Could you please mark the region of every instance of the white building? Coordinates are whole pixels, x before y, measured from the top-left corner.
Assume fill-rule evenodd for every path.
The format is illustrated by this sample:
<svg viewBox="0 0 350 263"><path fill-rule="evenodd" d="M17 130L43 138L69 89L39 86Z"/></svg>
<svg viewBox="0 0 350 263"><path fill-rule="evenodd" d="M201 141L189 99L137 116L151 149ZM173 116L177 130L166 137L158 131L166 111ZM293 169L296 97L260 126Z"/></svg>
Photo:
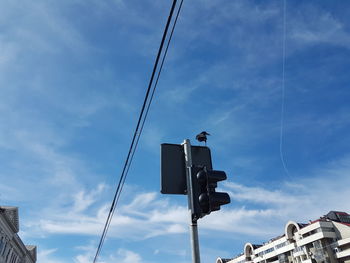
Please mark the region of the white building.
<svg viewBox="0 0 350 263"><path fill-rule="evenodd" d="M36 246L25 246L17 234L19 230L18 209L17 207L6 207L2 206L0 209L0 263L36 263Z"/></svg>
<svg viewBox="0 0 350 263"><path fill-rule="evenodd" d="M350 215L344 212L331 211L327 215L307 224L302 224L290 221L286 224L283 235L272 239L262 245L255 245L250 243L246 243L242 254L232 259L226 259L218 258L216 263L350 263Z"/></svg>

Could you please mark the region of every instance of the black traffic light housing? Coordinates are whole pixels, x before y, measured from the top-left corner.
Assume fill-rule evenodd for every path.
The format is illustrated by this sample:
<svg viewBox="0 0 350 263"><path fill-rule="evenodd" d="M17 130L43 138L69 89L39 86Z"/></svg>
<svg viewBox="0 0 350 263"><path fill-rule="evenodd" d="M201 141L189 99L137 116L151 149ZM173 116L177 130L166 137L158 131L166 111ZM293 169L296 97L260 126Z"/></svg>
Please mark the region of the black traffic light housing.
<svg viewBox="0 0 350 263"><path fill-rule="evenodd" d="M226 193L220 192L216 192L215 189L217 186L217 182L226 180L227 178L225 171L211 170L208 169L204 166L200 167L194 167L192 171L193 179L193 194L195 218L198 219L210 214L211 212L220 210L220 206L230 203L230 196Z"/></svg>

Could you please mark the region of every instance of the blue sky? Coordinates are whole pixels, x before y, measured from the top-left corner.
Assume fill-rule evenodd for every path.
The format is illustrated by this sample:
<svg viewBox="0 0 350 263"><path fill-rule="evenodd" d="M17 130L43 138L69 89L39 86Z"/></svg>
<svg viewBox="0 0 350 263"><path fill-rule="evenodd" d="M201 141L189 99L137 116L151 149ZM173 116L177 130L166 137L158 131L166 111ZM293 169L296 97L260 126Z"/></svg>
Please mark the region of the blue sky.
<svg viewBox="0 0 350 263"><path fill-rule="evenodd" d="M226 171L229 179L219 187L231 194L231 203L201 220L199 226L202 263L214 262L217 257L230 258L241 252L246 241L259 243L282 233L286 222L290 220L305 222L325 214L330 210L350 211L349 194L350 174L350 88L350 4L346 1L286 1L285 75L282 153L288 171L283 168L280 153L281 109L283 97L282 75L283 33L283 1L203 0L185 1L183 8L138 149L101 255L100 262L176 263L191 262L186 196L168 196L159 194L159 144L164 143L180 143L186 138L193 139L198 132L205 130L211 133L208 144L212 151L214 168ZM20 235L26 243L38 245L38 263L83 263L92 261L136 123L171 2L162 0L121 0L21 1L1 0L0 8L0 204L20 207Z"/></svg>

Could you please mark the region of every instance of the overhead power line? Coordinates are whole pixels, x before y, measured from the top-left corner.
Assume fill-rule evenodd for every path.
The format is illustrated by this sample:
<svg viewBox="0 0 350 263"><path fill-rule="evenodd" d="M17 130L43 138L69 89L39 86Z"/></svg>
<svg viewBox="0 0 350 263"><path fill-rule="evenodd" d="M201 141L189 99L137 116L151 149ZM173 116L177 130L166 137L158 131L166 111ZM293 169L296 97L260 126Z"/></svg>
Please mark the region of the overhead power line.
<svg viewBox="0 0 350 263"><path fill-rule="evenodd" d="M171 23L174 12L177 4L177 0L173 0L173 1L164 31L158 52L155 61L153 69L146 93L144 100L133 136L126 159L119 180L111 205L98 246L93 262L96 263L102 248L113 216L117 205L129 170L145 123L154 95L158 82L164 63L168 50L179 15L183 4L183 0L181 2L177 10L176 18L173 23L170 35L168 38L167 44L164 53L161 51L163 51L164 44L168 34L168 30ZM163 54L160 66L158 66L162 52ZM156 82L153 81L157 73Z"/></svg>

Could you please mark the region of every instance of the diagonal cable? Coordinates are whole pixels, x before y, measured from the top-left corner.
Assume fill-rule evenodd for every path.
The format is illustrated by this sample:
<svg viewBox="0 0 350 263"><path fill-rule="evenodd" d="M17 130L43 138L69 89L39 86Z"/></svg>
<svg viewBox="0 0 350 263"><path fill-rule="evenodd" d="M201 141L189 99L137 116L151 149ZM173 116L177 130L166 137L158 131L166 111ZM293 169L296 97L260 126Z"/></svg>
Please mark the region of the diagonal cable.
<svg viewBox="0 0 350 263"><path fill-rule="evenodd" d="M153 87L149 103L148 103L146 112L143 120L142 123L139 134L137 137L136 143L131 156L131 160L128 165L126 172L127 175L132 163L133 158L143 130L144 126L154 95L158 82L163 66L168 50L173 34L182 6L184 0L181 0L180 6L179 7L177 13L172 29L170 36L167 42L167 46L164 53L160 67L160 68L157 75L156 81ZM116 201L116 205L118 203L126 178L126 176L125 176L123 181L122 182L121 189L118 194ZM115 207L112 213L113 214L116 207L115 205Z"/></svg>
<svg viewBox="0 0 350 263"><path fill-rule="evenodd" d="M182 6L183 0L182 1L178 10L167 45L156 80L156 81L153 87L153 81L157 70L159 61L167 35L168 31L176 5L177 0L173 0L173 3L166 24L161 42L155 62L152 73L146 93L139 117L129 149L124 165L115 193L110 209L100 240L93 262L96 263L99 255L101 251L107 233L122 190L137 146L144 126L153 97L159 78L169 46L180 11ZM149 98L152 86L153 88L150 99Z"/></svg>

